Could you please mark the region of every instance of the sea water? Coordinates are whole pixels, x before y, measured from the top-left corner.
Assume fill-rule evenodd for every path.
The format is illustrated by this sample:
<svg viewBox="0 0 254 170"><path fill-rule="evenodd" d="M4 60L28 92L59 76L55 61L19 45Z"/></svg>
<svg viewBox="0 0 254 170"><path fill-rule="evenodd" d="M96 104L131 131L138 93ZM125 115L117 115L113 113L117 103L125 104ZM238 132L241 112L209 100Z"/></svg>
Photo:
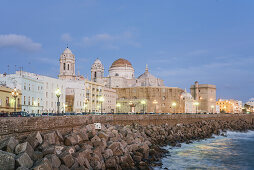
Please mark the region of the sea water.
<svg viewBox="0 0 254 170"><path fill-rule="evenodd" d="M190 144L184 144L180 147L171 147L169 146L165 147L171 154L162 159L162 167L155 167L154 170L165 169L173 169L177 170L186 169L217 169L240 170L254 170L254 131L249 131L245 133L239 132L227 132L227 137L221 136L214 136L214 138L199 141L195 141Z"/></svg>

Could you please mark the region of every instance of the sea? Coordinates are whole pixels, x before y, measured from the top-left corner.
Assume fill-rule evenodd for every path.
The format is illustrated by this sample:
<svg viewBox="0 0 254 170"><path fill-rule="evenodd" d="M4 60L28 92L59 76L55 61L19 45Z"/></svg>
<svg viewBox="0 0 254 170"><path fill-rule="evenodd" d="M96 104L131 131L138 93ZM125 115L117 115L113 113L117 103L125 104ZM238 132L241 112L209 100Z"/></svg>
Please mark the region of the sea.
<svg viewBox="0 0 254 170"><path fill-rule="evenodd" d="M163 148L166 149L171 153L167 156L162 159L162 167L154 167L155 170L167 169L174 170L182 170L188 169L193 170L206 169L219 170L223 169L228 170L254 170L254 131L249 131L244 133L240 132L232 132L230 131L225 134L228 136L213 136L213 138L198 141L194 141L190 144L181 143L181 147L175 147L167 146Z"/></svg>

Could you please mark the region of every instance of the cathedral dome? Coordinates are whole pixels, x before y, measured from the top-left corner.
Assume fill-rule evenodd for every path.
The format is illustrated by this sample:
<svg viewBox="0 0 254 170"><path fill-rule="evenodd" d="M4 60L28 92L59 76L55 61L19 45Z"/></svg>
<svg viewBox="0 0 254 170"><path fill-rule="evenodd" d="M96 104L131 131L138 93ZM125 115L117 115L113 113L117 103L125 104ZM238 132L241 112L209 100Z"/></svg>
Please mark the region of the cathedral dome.
<svg viewBox="0 0 254 170"><path fill-rule="evenodd" d="M127 60L122 58L118 59L112 63L112 64L110 68L117 67L123 67L127 66L133 68L131 63Z"/></svg>

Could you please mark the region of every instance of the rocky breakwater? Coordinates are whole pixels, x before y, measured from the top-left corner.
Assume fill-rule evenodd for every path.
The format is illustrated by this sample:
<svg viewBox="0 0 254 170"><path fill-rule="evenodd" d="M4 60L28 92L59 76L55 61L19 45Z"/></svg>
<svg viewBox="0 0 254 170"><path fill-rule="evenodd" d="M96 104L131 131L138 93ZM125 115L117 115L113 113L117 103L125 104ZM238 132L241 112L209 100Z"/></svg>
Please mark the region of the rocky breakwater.
<svg viewBox="0 0 254 170"><path fill-rule="evenodd" d="M214 134L219 134L223 131L228 130L244 131L254 129L253 125L243 120L231 121L221 121L207 120L189 124L177 124L176 126L164 125L154 126L156 125L141 126L136 124L124 126L113 126L108 124L102 125L101 130L96 130L94 124L90 124L79 128L75 128L68 132L53 131L42 134L39 132L34 133L22 139L18 139L11 137L0 142L0 170L18 169L21 170L29 169L40 170L66 170L70 169L74 170L93 169L150 169L167 152L159 147L167 145L178 146L183 142L189 143L193 140L197 140L211 137Z"/></svg>

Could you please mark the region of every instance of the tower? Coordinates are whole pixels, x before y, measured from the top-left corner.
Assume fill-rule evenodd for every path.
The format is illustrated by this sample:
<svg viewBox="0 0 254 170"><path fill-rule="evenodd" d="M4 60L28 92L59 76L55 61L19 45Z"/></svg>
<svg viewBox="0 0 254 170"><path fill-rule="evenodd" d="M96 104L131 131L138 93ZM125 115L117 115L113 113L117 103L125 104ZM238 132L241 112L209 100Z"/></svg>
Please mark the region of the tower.
<svg viewBox="0 0 254 170"><path fill-rule="evenodd" d="M71 80L75 78L75 58L74 54L72 54L71 50L67 47L61 55L60 58L60 71L59 78L62 79L66 79Z"/></svg>
<svg viewBox="0 0 254 170"><path fill-rule="evenodd" d="M96 82L100 82L104 76L104 67L99 59L97 58L93 64L91 68L91 81Z"/></svg>

